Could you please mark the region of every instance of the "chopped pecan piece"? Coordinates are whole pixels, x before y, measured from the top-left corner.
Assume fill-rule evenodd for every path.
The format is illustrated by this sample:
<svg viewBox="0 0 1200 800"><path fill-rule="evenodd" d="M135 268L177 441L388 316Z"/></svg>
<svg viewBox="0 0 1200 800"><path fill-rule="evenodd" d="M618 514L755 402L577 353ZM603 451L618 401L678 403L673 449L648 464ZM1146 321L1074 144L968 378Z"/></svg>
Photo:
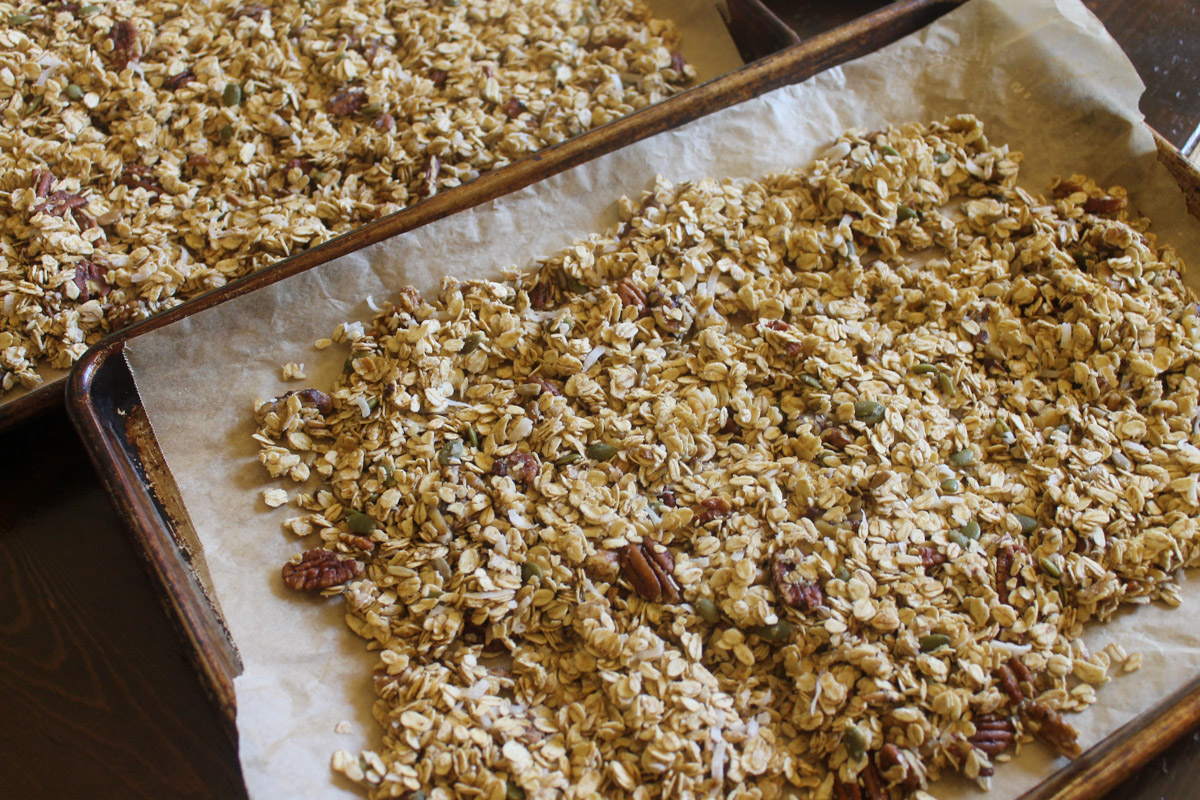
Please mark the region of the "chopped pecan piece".
<svg viewBox="0 0 1200 800"><path fill-rule="evenodd" d="M1089 197L1082 207L1088 213L1105 215L1115 213L1125 208L1128 202L1125 197L1106 196L1096 197Z"/></svg>
<svg viewBox="0 0 1200 800"><path fill-rule="evenodd" d="M107 270L88 260L82 260L76 265L75 274L73 281L79 290L79 302L86 302L94 297L104 297L112 290L106 279Z"/></svg>
<svg viewBox="0 0 1200 800"><path fill-rule="evenodd" d="M897 781L901 789L907 793L915 792L922 787L922 779L917 769L913 768L912 763L895 744L888 743L881 748L876 757L876 762L883 777L888 778L888 774L898 767L897 773L903 772L903 777L890 776L890 781Z"/></svg>
<svg viewBox="0 0 1200 800"><path fill-rule="evenodd" d="M303 175L307 175L311 173L313 169L313 164L308 158L293 158L288 161L286 167L289 172L293 169L299 169Z"/></svg>
<svg viewBox="0 0 1200 800"><path fill-rule="evenodd" d="M563 396L563 393L556 383L540 376L532 376L528 379L528 383L534 384L540 388L542 393L548 393L555 396Z"/></svg>
<svg viewBox="0 0 1200 800"><path fill-rule="evenodd" d="M284 583L291 589L300 591L317 592L346 582L363 574L363 565L355 559L341 559L334 552L321 548L305 551L299 561L290 561L283 566L281 572Z"/></svg>
<svg viewBox="0 0 1200 800"><path fill-rule="evenodd" d="M187 68L182 71L166 79L163 83L163 88L172 91L178 90L195 79L195 74L191 68Z"/></svg>
<svg viewBox="0 0 1200 800"><path fill-rule="evenodd" d="M638 594L652 602L661 600L671 603L680 602L681 598L679 588L673 577L674 558L670 551L651 538L646 537L642 543L626 545L619 552L620 565L623 573Z"/></svg>
<svg viewBox="0 0 1200 800"><path fill-rule="evenodd" d="M337 92L326 101L326 111L330 114L336 116L349 116L356 113L367 104L367 95L365 89L358 87L350 87Z"/></svg>
<svg viewBox="0 0 1200 800"><path fill-rule="evenodd" d="M428 76L436 88L442 88L448 79L448 72L440 69L430 69Z"/></svg>
<svg viewBox="0 0 1200 800"><path fill-rule="evenodd" d="M821 437L823 442L828 446L838 450L843 450L848 446L854 442L854 437L841 427L833 427L823 432Z"/></svg>
<svg viewBox="0 0 1200 800"><path fill-rule="evenodd" d="M113 64L118 71L123 70L132 62L138 60L141 50L136 28L130 20L120 20L113 24L109 35L113 45L112 56Z"/></svg>
<svg viewBox="0 0 1200 800"><path fill-rule="evenodd" d="M614 35L597 42L591 42L585 45L584 49L590 52L594 52L605 47L611 47L618 50L624 47L628 44L628 39L624 37Z"/></svg>
<svg viewBox="0 0 1200 800"><path fill-rule="evenodd" d="M1019 683L1027 683L1031 685L1035 685L1035 677L1031 670L1015 655L1009 658L1007 664L1010 669Z"/></svg>
<svg viewBox="0 0 1200 800"><path fill-rule="evenodd" d="M253 19L257 21L261 20L269 10L266 6L258 4L249 4L240 7L231 15L231 20L236 20L244 17Z"/></svg>
<svg viewBox="0 0 1200 800"><path fill-rule="evenodd" d="M532 483L540 473L540 464L536 456L531 453L516 452L498 458L493 461L491 474L498 477L511 476L513 480L527 485Z"/></svg>
<svg viewBox="0 0 1200 800"><path fill-rule="evenodd" d="M851 783L846 783L841 780L840 777L835 775L833 793L834 800L863 800L863 796L860 788L857 782Z"/></svg>
<svg viewBox="0 0 1200 800"><path fill-rule="evenodd" d="M1018 680L1009 666L1005 664L1001 664L995 671L995 677L1000 689L1009 697L1011 703L1015 706L1019 705L1024 699L1023 694L1018 684Z"/></svg>
<svg viewBox="0 0 1200 800"><path fill-rule="evenodd" d="M528 292L530 307L536 310L544 310L550 307L552 303L552 297L553 291L552 282L547 280L539 280Z"/></svg>
<svg viewBox="0 0 1200 800"><path fill-rule="evenodd" d="M527 107L521 101L514 97L510 97L503 105L503 109L506 115L510 118L514 118L527 111Z"/></svg>
<svg viewBox="0 0 1200 800"><path fill-rule="evenodd" d="M338 533L338 539L343 543L369 553L374 550L375 544L372 540L364 536L345 532Z"/></svg>
<svg viewBox="0 0 1200 800"><path fill-rule="evenodd" d="M924 569L928 570L935 566L945 563L948 559L944 554L940 552L932 546L923 546L918 549L918 554L921 560L921 564Z"/></svg>
<svg viewBox="0 0 1200 800"><path fill-rule="evenodd" d="M693 521L695 525L702 526L716 518L728 514L732 510L728 501L720 497L711 497L703 500L693 510L695 516Z"/></svg>
<svg viewBox="0 0 1200 800"><path fill-rule="evenodd" d="M971 745L990 756L994 756L1006 750L1015 741L1015 727L1011 718L992 714L977 717L973 721L976 731L968 740Z"/></svg>
<svg viewBox="0 0 1200 800"><path fill-rule="evenodd" d="M664 488L659 494L659 499L663 504L665 506L672 508L676 508L676 498L672 489L670 488Z"/></svg>
<svg viewBox="0 0 1200 800"><path fill-rule="evenodd" d="M390 132L395 129L395 119L391 114L385 112L376 117L371 123L372 127L384 133Z"/></svg>
<svg viewBox="0 0 1200 800"><path fill-rule="evenodd" d="M418 195L422 197L430 197L437 193L437 179L440 173L441 167L441 160L435 155L431 155L428 160L422 174L422 181L418 189Z"/></svg>
<svg viewBox="0 0 1200 800"><path fill-rule="evenodd" d="M36 197L40 198L44 198L48 196L52 188L55 181L55 177L51 171L47 170L35 170L33 174L33 182Z"/></svg>
<svg viewBox="0 0 1200 800"><path fill-rule="evenodd" d="M64 216L67 211L86 206L88 201L85 196L71 193L62 190L51 193L44 202L34 207L33 213L44 213L54 216Z"/></svg>
<svg viewBox="0 0 1200 800"><path fill-rule="evenodd" d="M825 604L823 590L817 582L794 579L795 563L792 559L777 552L772 558L770 575L775 591L781 602L790 607L808 613Z"/></svg>
<svg viewBox="0 0 1200 800"><path fill-rule="evenodd" d="M1020 709L1022 718L1035 734L1061 754L1072 759L1076 758L1083 752L1077 741L1078 729L1063 720L1061 714L1040 701L1030 701L1023 704Z"/></svg>
<svg viewBox="0 0 1200 800"><path fill-rule="evenodd" d="M624 278L616 287L616 293L621 300L624 306L631 306L636 309L638 318L649 316L650 312L646 294L632 282L631 278Z"/></svg>
<svg viewBox="0 0 1200 800"><path fill-rule="evenodd" d="M122 167L117 183L133 189L141 188L156 194L162 193L163 189L159 181L153 174L153 167L141 164L127 164Z"/></svg>
<svg viewBox="0 0 1200 800"><path fill-rule="evenodd" d="M889 795L885 784L874 761L868 759L867 764L860 774L864 790L864 800L889 800Z"/></svg>
<svg viewBox="0 0 1200 800"><path fill-rule="evenodd" d="M671 50L671 68L676 71L680 78L684 77L685 70L687 63L683 55L676 50Z"/></svg>
<svg viewBox="0 0 1200 800"><path fill-rule="evenodd" d="M1053 196L1058 199L1063 199L1074 193L1082 191L1082 187L1075 183L1070 181L1060 181L1053 189Z"/></svg>
<svg viewBox="0 0 1200 800"><path fill-rule="evenodd" d="M311 388L302 390L289 392L272 400L270 404L260 409L261 414L277 411L284 405L289 397L296 395L300 398L301 406L306 406L314 408L323 416L329 414L333 407L331 396L319 390Z"/></svg>
<svg viewBox="0 0 1200 800"><path fill-rule="evenodd" d="M1010 598L1010 591L1008 584L1012 576L1012 570L1015 559L1015 550L1011 545L1006 543L1000 547L996 555L996 589L1000 602L1007 605Z"/></svg>

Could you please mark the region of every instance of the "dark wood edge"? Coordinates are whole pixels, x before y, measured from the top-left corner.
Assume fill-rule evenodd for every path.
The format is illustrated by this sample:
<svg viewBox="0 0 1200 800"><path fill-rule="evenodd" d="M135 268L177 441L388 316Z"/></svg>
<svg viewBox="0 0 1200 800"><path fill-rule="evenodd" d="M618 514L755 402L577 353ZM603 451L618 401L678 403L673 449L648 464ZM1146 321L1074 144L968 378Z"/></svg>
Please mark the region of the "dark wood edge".
<svg viewBox="0 0 1200 800"><path fill-rule="evenodd" d="M634 142L787 85L797 83L832 66L869 53L915 31L961 4L964 0L903 0L617 121L519 161L289 258L114 334L84 353L68 377L66 391L70 416L119 513L142 548L147 566L164 595L163 604L186 640L206 687L231 726L235 719L233 681L240 670L236 662L220 653L232 647L214 609L207 603L178 548L167 517L138 470L130 443L123 441L125 429L106 407L100 380L109 371L122 372L133 385L123 356L125 344L138 336L388 238L519 189Z"/></svg>

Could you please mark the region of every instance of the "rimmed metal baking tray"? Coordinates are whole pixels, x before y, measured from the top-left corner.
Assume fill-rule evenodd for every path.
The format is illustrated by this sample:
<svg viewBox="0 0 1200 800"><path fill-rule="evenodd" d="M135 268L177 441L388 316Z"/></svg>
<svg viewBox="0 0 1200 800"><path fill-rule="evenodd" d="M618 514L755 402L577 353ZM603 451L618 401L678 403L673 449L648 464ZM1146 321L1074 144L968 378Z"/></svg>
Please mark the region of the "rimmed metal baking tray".
<svg viewBox="0 0 1200 800"><path fill-rule="evenodd" d="M800 36L789 27L760 0L726 0L725 7L719 7L726 27L743 60L749 64L799 43ZM60 377L50 379L37 388L10 400L0 398L0 431L29 419L45 411L61 405L64 397L65 373ZM441 193L448 199L447 208L453 208L456 202L465 202L468 197L456 188ZM384 227L402 225L407 209L375 223ZM679 96L662 102L669 104L675 103ZM701 87L694 87L680 95L688 94ZM608 131L608 125L593 132ZM273 264L266 270L276 269ZM503 172L508 168L502 168L496 172Z"/></svg>
<svg viewBox="0 0 1200 800"><path fill-rule="evenodd" d="M237 653L208 594L209 582L195 536L150 427L123 355L126 343L147 332L378 241L525 186L607 152L778 87L798 82L825 68L870 51L912 32L958 3L944 0L909 0L865 18L854 25L819 36L678 97L559 146L463 187L454 198L447 193L335 240L116 335L86 353L69 378L70 414L120 513L136 539L164 603L185 641L204 683L234 732L235 702L232 683L240 668ZM1081 800L1107 792L1200 721L1200 676L1024 795L1029 800L1057 797ZM1200 173L1170 143L1156 135L1159 158L1182 189L1190 212L1200 220Z"/></svg>
<svg viewBox="0 0 1200 800"><path fill-rule="evenodd" d="M191 525L151 431L123 354L126 343L145 333L411 229L519 189L611 151L785 85L797 83L832 66L866 54L915 31L961 4L961 0L905 0L761 59L737 71L525 159L287 259L275 265L113 335L84 354L68 379L69 411L118 512L134 536L167 611L182 636L205 687L232 727L235 711L233 679L240 671L239 658L210 595L208 575Z"/></svg>

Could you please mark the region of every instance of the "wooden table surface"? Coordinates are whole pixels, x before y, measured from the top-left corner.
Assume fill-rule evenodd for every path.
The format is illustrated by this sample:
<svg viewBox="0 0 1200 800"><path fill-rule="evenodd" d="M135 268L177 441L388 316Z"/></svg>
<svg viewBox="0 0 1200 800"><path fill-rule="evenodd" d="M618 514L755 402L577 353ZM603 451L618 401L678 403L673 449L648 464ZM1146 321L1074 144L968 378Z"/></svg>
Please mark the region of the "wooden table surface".
<svg viewBox="0 0 1200 800"><path fill-rule="evenodd" d="M234 743L226 737L157 601L142 566L61 408L56 408L0 435L0 797L16 800L28 798L244 798ZM1086 0L1125 49L1148 87L1141 107L1149 123L1180 148L1193 147L1200 124L1200 4L1191 0ZM1106 800L1191 800L1200 794L1200 726L1107 796ZM768 0L770 5L801 34L809 34L879 6L880 2Z"/></svg>

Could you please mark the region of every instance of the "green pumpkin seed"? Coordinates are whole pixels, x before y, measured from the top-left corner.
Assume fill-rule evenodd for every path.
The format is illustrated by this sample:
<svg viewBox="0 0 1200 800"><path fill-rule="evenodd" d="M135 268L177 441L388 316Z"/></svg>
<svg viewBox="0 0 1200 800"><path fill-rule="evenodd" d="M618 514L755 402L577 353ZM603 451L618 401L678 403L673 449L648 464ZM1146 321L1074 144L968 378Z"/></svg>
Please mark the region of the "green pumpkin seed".
<svg viewBox="0 0 1200 800"><path fill-rule="evenodd" d="M856 419L868 425L874 425L879 423L884 418L885 412L885 406L877 401L865 400L863 401L857 401L854 405L854 411Z"/></svg>
<svg viewBox="0 0 1200 800"><path fill-rule="evenodd" d="M964 534L957 530L952 530L947 533L947 538L961 548L965 550L969 549L970 545L970 541Z"/></svg>
<svg viewBox="0 0 1200 800"><path fill-rule="evenodd" d="M866 740L863 734L857 727L851 726L843 732L842 742L851 758L857 760L863 756L866 750Z"/></svg>
<svg viewBox="0 0 1200 800"><path fill-rule="evenodd" d="M95 5L86 5L79 9L79 17L85 18L100 13L101 9Z"/></svg>
<svg viewBox="0 0 1200 800"><path fill-rule="evenodd" d="M243 93L240 85L232 82L226 84L222 96L223 105L227 107L237 106L242 103Z"/></svg>
<svg viewBox="0 0 1200 800"><path fill-rule="evenodd" d="M376 520L366 514L352 509L347 515L346 520L349 529L355 533L366 535L372 533L377 526Z"/></svg>
<svg viewBox="0 0 1200 800"><path fill-rule="evenodd" d="M939 368L935 365L927 363L916 364L912 369L912 372L917 375L935 375L940 374Z"/></svg>
<svg viewBox="0 0 1200 800"><path fill-rule="evenodd" d="M533 580L542 578L544 573L540 565L534 562L525 562L522 566L522 582L529 583Z"/></svg>
<svg viewBox="0 0 1200 800"><path fill-rule="evenodd" d="M805 374L800 377L801 382L810 387L816 389L823 389L824 387L820 380L814 376Z"/></svg>
<svg viewBox="0 0 1200 800"><path fill-rule="evenodd" d="M777 642L785 640L792 634L793 628L792 624L786 619L780 619L776 624L768 626L757 626L753 630L756 634L765 640L772 642Z"/></svg>
<svg viewBox="0 0 1200 800"><path fill-rule="evenodd" d="M587 456L592 459L599 461L607 461L614 457L618 450L615 446L602 442L597 442L588 445L586 449Z"/></svg>
<svg viewBox="0 0 1200 800"><path fill-rule="evenodd" d="M221 139L227 142L233 139L235 135L235 130L231 124L225 124L221 129L219 134Z"/></svg>
<svg viewBox="0 0 1200 800"><path fill-rule="evenodd" d="M706 597L702 597L696 601L695 608L697 615L702 619L709 624L714 625L718 624L721 620L721 616L718 608L714 601Z"/></svg>
<svg viewBox="0 0 1200 800"><path fill-rule="evenodd" d="M426 793L422 790L418 790L408 795L407 800L426 800Z"/></svg>
<svg viewBox="0 0 1200 800"><path fill-rule="evenodd" d="M384 475L383 485L387 487L395 486L397 482L394 475L394 466L385 464L382 468Z"/></svg>
<svg viewBox="0 0 1200 800"><path fill-rule="evenodd" d="M512 780L506 782L506 790L505 794L506 800L525 800L526 794L525 790ZM458 6L459 0L443 0L448 5Z"/></svg>
<svg viewBox="0 0 1200 800"><path fill-rule="evenodd" d="M939 371L937 375L937 381L939 389L945 395L953 396L956 392L955 384L952 377L943 371Z"/></svg>
<svg viewBox="0 0 1200 800"><path fill-rule="evenodd" d="M577 452L569 452L557 458L554 462L556 466L564 466L579 460L582 456Z"/></svg>
<svg viewBox="0 0 1200 800"><path fill-rule="evenodd" d="M452 460L461 459L464 453L463 441L455 439L447 442L439 449L437 457L438 463L442 466L448 466Z"/></svg>
<svg viewBox="0 0 1200 800"><path fill-rule="evenodd" d="M883 145L879 147L880 152L886 155L899 157L900 153L893 147L889 145Z"/></svg>
<svg viewBox="0 0 1200 800"><path fill-rule="evenodd" d="M479 449L479 439L478 434L472 426L468 426L467 431L467 438L473 449Z"/></svg>
<svg viewBox="0 0 1200 800"><path fill-rule="evenodd" d="M32 21L32 17L25 14L12 14L9 19L10 24L15 25L25 25Z"/></svg>
<svg viewBox="0 0 1200 800"><path fill-rule="evenodd" d="M70 84L65 88L65 93L68 98L72 100L78 101L82 99L84 95L84 93L81 87L75 84Z"/></svg>
<svg viewBox="0 0 1200 800"><path fill-rule="evenodd" d="M919 216L918 212L909 206L902 204L898 206L897 213L897 221L901 222L912 219L917 219Z"/></svg>
<svg viewBox="0 0 1200 800"><path fill-rule="evenodd" d="M460 354L467 355L478 349L484 338L484 334L480 332L475 332L466 337L460 350Z"/></svg>
<svg viewBox="0 0 1200 800"><path fill-rule="evenodd" d="M1009 427L1003 419L998 418L994 420L993 427L994 432L1001 435L1009 433L1010 431Z"/></svg>
<svg viewBox="0 0 1200 800"><path fill-rule="evenodd" d="M1044 572L1055 579L1061 578L1062 574L1061 570L1057 564L1046 556L1039 555L1037 559L1039 565Z"/></svg>
<svg viewBox="0 0 1200 800"><path fill-rule="evenodd" d="M850 579L851 575L850 571L843 565L839 565L834 572L836 578L843 581L847 581Z"/></svg>
<svg viewBox="0 0 1200 800"><path fill-rule="evenodd" d="M940 485L941 490L945 493L952 494L956 494L960 489L960 484L958 480L954 478L949 478L942 481Z"/></svg>
<svg viewBox="0 0 1200 800"><path fill-rule="evenodd" d="M943 647L948 647L951 642L950 637L944 634L936 633L924 636L919 639L919 643L921 651L927 653L935 652Z"/></svg>
<svg viewBox="0 0 1200 800"><path fill-rule="evenodd" d="M933 156L935 163L942 164L947 163L951 158L949 154L945 152L941 151L936 151Z"/></svg>
<svg viewBox="0 0 1200 800"><path fill-rule="evenodd" d="M970 540L977 541L980 537L981 533L981 529L977 521L973 520L969 520L960 530L961 534Z"/></svg>
<svg viewBox="0 0 1200 800"><path fill-rule="evenodd" d="M1038 525L1036 518L1023 514L1018 513L1014 515L1020 526L1021 532L1026 535L1030 534L1037 529Z"/></svg>
<svg viewBox="0 0 1200 800"><path fill-rule="evenodd" d="M950 456L948 460L950 465L961 469L969 466L974 463L976 453L973 448L968 446Z"/></svg>

